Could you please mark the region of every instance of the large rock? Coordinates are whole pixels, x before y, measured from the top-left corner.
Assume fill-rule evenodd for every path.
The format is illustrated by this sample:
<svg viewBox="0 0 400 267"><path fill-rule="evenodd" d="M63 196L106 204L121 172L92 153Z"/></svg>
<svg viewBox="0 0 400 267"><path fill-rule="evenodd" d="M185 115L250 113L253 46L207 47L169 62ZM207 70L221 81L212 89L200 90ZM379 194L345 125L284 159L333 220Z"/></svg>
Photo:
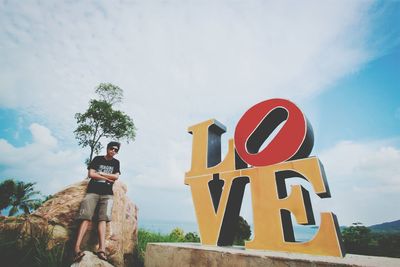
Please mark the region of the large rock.
<svg viewBox="0 0 400 267"><path fill-rule="evenodd" d="M88 251L84 251L85 254L81 261L77 262L72 264L71 267L111 267L113 266L109 263L105 261L100 259L93 253Z"/></svg>
<svg viewBox="0 0 400 267"><path fill-rule="evenodd" d="M84 181L74 184L57 193L41 207L32 214L26 217L23 222L22 233L29 236L32 232L37 232L38 229L46 229L51 235L52 239L50 240L49 247L60 242L67 242L67 249L70 253L76 238L77 229L80 223L76 219L79 209L80 203L85 195L88 179ZM115 266L127 266L132 264L133 259L137 242L137 207L127 198L126 194L127 188L122 182L118 181L113 185L114 195L114 204L112 213L113 221L107 224L106 237L106 251L108 256L109 262ZM81 246L81 250L97 251L98 246L97 229L97 222L93 221L89 226ZM0 226L4 229L11 229L16 227L21 224L21 218L17 220L13 220L9 217L0 221Z"/></svg>

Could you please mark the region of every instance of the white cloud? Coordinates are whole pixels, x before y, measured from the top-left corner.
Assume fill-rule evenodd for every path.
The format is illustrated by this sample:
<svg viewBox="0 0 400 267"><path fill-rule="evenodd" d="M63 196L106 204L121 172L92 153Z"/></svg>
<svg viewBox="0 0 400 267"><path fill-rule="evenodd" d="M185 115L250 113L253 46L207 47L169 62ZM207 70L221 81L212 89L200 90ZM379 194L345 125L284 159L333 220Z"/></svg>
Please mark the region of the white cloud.
<svg viewBox="0 0 400 267"><path fill-rule="evenodd" d="M0 81L2 91L1 106L22 107L42 116L58 110L51 121L57 121L61 118L71 126L74 113L82 109L93 92L93 87L103 80L117 83L126 90L126 102L130 111L134 114L141 108L154 117L160 114L151 110L156 106L174 116L183 112L189 115L231 114L231 108L227 108L226 104L244 109L258 101L273 96L288 96L299 99L315 94L340 77L359 68L371 56L363 42L368 33L367 4L358 2L345 2L267 3L263 1L243 2L220 2L210 1L199 4L184 2L165 4L141 2L134 4L120 4L104 2L100 4L73 3L2 3L0 42L2 54L5 63L1 65L2 74ZM28 90L33 94L26 94Z"/></svg>
<svg viewBox="0 0 400 267"><path fill-rule="evenodd" d="M331 148L324 151L320 154L320 159L324 165L331 191L332 197L325 206L326 210L334 210L339 218L339 222L349 225L354 222L360 221L368 225L375 224L398 219L398 204L400 200L400 156L400 150L390 141L359 142L351 141L341 141Z"/></svg>
<svg viewBox="0 0 400 267"><path fill-rule="evenodd" d="M325 167L331 169L332 175L337 176L340 181L343 182L350 180L358 179L365 182L359 183L355 183L359 186L371 187L370 190L376 190L382 186L386 186L388 191L400 191L400 166L398 163L400 159L400 150L382 141L378 142L364 143L359 143L352 141L343 141L338 143L332 148L322 153L321 158L325 158L330 163ZM377 185L381 185L378 187L374 187Z"/></svg>
<svg viewBox="0 0 400 267"><path fill-rule="evenodd" d="M33 138L33 142L22 147L15 147L3 139L0 139L0 165L5 167L0 169L0 177L33 182L37 182L37 189L44 194L54 194L63 187L85 177L86 173L83 161L83 156L80 150L62 149L57 146L57 141L49 129L39 124L35 123L29 127Z"/></svg>
<svg viewBox="0 0 400 267"><path fill-rule="evenodd" d="M29 128L32 134L34 143L41 146L45 146L49 148L53 148L57 146L57 140L56 138L52 136L51 131L47 128L39 124L35 123L32 123Z"/></svg>

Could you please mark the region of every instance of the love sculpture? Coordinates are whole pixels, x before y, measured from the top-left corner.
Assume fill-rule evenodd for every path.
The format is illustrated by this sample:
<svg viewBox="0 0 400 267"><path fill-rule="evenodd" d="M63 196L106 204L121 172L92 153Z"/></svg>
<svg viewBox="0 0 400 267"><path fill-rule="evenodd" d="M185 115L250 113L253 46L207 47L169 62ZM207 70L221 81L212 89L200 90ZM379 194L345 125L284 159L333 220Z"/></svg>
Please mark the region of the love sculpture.
<svg viewBox="0 0 400 267"><path fill-rule="evenodd" d="M330 194L323 167L317 157L309 157L314 143L312 128L302 111L293 103L284 99L271 99L254 105L240 119L235 130L234 139L228 140L228 151L226 157L221 162L221 136L226 130L225 126L213 119L189 127L188 131L193 135L191 168L185 175L185 184L190 186L202 244L207 245L229 246L233 244L235 227L237 224L246 184L250 184L253 211L254 239L245 243L245 248L252 249L282 251L343 257L345 253L342 244L338 223L335 215L330 212L321 212L319 230L312 240L305 242L296 242L291 219L292 213L300 225L314 225L315 221L309 193L302 185L292 185L291 195L287 195L285 180L294 177L303 178L311 184L314 191L320 198L329 198Z"/></svg>

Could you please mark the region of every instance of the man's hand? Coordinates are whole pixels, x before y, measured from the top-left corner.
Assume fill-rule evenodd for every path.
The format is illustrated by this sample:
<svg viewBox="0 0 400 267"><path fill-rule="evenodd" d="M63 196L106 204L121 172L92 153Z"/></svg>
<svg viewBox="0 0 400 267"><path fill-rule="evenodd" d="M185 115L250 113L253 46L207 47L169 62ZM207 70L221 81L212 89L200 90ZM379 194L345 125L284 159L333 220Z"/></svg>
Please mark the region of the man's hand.
<svg viewBox="0 0 400 267"><path fill-rule="evenodd" d="M107 181L108 182L114 183L115 181L106 177L105 174L107 173L101 172L97 172L97 174L99 174L102 178L102 179Z"/></svg>
<svg viewBox="0 0 400 267"><path fill-rule="evenodd" d="M116 176L114 175L107 174L103 172L97 172L93 169L90 169L88 172L88 176L93 179L98 180L104 180L111 183L114 183L117 178L111 177L109 176Z"/></svg>
<svg viewBox="0 0 400 267"><path fill-rule="evenodd" d="M119 177L119 173L111 174L102 172L98 172L98 174L99 174L103 177L107 178L108 180L112 180L114 183Z"/></svg>

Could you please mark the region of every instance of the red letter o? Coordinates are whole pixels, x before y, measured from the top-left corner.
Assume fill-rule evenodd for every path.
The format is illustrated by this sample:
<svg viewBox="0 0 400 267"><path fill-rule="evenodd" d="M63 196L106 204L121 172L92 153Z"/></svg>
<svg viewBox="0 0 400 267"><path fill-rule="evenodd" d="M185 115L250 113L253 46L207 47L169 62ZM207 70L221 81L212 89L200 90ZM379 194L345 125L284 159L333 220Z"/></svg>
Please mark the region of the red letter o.
<svg viewBox="0 0 400 267"><path fill-rule="evenodd" d="M258 103L245 112L237 124L234 137L235 145L238 154L244 161L253 166L265 166L274 164L293 159L297 159L307 157L311 152L313 145L313 134L311 125L302 112L294 103L284 99L271 99ZM281 123L285 123L267 146L261 152L259 150L264 142Z"/></svg>

